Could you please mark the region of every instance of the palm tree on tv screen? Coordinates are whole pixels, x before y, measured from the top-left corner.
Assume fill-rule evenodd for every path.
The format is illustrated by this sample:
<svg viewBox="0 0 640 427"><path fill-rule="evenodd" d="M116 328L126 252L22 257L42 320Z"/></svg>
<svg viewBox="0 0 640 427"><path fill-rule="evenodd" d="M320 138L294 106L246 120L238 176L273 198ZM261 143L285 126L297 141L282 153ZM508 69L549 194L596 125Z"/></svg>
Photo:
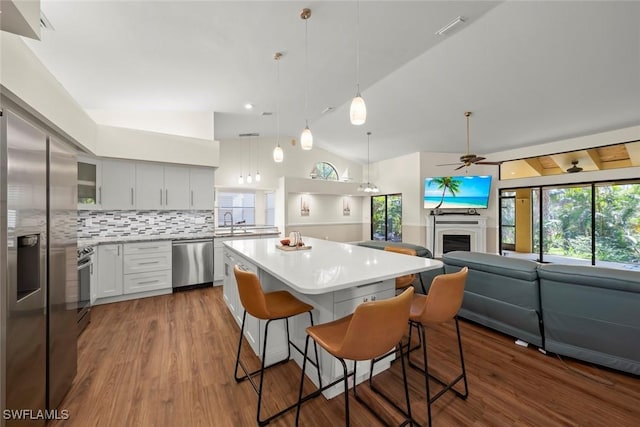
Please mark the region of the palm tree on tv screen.
<svg viewBox="0 0 640 427"><path fill-rule="evenodd" d="M437 186L438 189L442 189L442 194L441 199L438 205L434 209L440 208L443 203L446 192L449 191L454 198L459 191L462 181L453 177L439 177L432 180L429 185L433 184Z"/></svg>

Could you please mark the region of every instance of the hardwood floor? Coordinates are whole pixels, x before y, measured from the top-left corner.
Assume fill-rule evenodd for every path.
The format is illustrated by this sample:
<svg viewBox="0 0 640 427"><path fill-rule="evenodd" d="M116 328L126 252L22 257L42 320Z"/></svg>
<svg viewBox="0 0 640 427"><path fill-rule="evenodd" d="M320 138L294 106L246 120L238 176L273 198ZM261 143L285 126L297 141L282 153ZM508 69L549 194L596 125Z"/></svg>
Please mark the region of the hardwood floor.
<svg viewBox="0 0 640 427"><path fill-rule="evenodd" d="M224 304L220 286L94 307L92 313L92 321L79 340L78 374L71 389L59 409L69 409L70 419L49 424L55 426L255 426L256 395L248 382L235 384L233 372L239 329ZM433 405L433 423L437 426L635 426L640 419L640 378L551 355L543 355L534 348L523 348L514 344L513 339L472 323L461 321L461 326L470 393L466 402L449 393ZM300 369L295 363L290 362L269 371L265 378L265 409L268 414L296 400ZM430 370L445 378L455 373L457 357L454 326L449 325L429 331ZM343 425L344 401L342 397L328 401L320 397L304 404L301 416L301 426ZM418 422L425 423L424 384L417 371L409 369L413 411ZM393 367L376 378L376 383L392 394L402 397L400 363L394 363ZM376 426L382 424L354 400L350 399L352 426ZM357 390L383 413L387 422L398 424L402 419L381 404L364 383ZM273 422L276 427L294 425L295 413L291 412ZM247 352L244 357L257 367L257 359ZM313 390L309 382L304 391Z"/></svg>

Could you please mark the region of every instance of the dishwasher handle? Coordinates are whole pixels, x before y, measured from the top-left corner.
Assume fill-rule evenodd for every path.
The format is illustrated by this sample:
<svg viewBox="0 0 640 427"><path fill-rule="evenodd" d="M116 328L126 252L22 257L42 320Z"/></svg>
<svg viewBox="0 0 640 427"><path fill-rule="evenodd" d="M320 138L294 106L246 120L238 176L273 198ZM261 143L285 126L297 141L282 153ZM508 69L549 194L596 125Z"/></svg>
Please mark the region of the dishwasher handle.
<svg viewBox="0 0 640 427"><path fill-rule="evenodd" d="M196 243L213 243L213 239L196 239L194 240L186 240L172 241L172 245L175 246L191 244Z"/></svg>

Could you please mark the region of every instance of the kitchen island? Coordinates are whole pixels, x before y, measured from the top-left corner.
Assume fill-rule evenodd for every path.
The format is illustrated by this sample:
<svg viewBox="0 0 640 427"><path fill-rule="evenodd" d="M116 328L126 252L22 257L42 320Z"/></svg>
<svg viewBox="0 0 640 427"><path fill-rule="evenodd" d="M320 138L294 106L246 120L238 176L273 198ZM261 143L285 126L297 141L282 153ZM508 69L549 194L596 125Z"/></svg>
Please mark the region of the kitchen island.
<svg viewBox="0 0 640 427"><path fill-rule="evenodd" d="M237 287L233 271L234 264L257 274L265 291L287 290L300 299L314 306L313 314L316 324L328 322L352 313L357 305L363 302L389 298L395 296L395 277L440 268L443 263L432 259L408 256L349 244L304 237L304 243L312 248L289 251L279 250L279 239L253 239L224 242L224 300L240 326L244 312L237 294ZM270 328L266 360L268 364L286 358L287 350L284 322L274 322ZM260 355L261 341L264 334L264 322L248 315L244 334L256 355ZM322 351L320 364L323 383L327 383L340 376L342 370L338 361ZM292 341L303 349L306 334L305 329L309 324L308 316L298 316L289 321ZM357 382L364 380L368 374L368 362L359 362ZM326 397L330 398L342 392L342 383L324 392ZM309 368L306 373L314 383L318 384L315 369ZM390 359L385 363L376 364L376 373L388 368ZM303 358L294 351L292 355L300 366Z"/></svg>

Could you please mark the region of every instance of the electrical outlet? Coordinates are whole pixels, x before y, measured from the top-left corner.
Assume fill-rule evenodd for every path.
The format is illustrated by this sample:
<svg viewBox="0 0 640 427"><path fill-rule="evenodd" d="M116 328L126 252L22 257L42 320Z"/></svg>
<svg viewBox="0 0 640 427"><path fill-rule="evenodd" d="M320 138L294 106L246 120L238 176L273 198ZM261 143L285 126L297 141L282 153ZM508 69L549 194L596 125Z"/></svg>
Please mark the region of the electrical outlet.
<svg viewBox="0 0 640 427"><path fill-rule="evenodd" d="M88 227L92 226L92 218L86 218L84 223L86 227Z"/></svg>
<svg viewBox="0 0 640 427"><path fill-rule="evenodd" d="M196 217L195 220L195 224L204 224L205 222L205 218L203 217Z"/></svg>
<svg viewBox="0 0 640 427"><path fill-rule="evenodd" d="M148 224L150 225L154 225L155 223L155 218L151 217L149 217L148 220Z"/></svg>

